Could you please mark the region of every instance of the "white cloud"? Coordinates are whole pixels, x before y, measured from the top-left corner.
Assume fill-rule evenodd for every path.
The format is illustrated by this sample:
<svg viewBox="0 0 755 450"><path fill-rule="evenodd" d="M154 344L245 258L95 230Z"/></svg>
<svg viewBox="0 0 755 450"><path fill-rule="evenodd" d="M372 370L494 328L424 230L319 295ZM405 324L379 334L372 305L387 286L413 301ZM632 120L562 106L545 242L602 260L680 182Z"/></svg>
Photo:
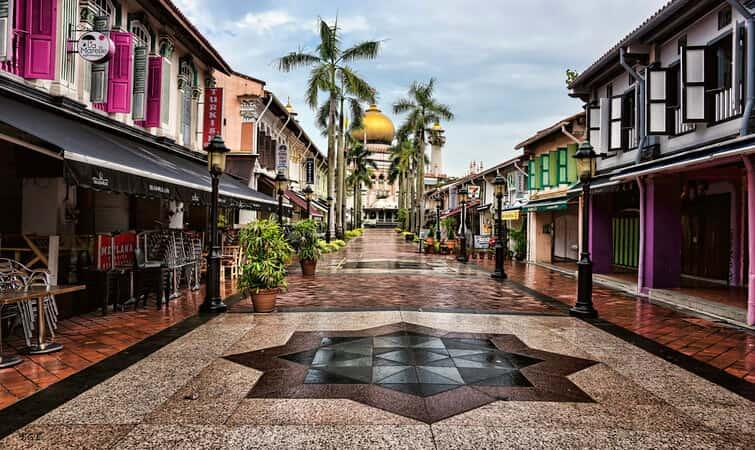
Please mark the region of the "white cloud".
<svg viewBox="0 0 755 450"><path fill-rule="evenodd" d="M235 27L249 30L257 32L268 32L281 26L294 24L297 22L288 12L280 10L272 10L258 13L254 13L250 12L246 14L238 21L234 23Z"/></svg>

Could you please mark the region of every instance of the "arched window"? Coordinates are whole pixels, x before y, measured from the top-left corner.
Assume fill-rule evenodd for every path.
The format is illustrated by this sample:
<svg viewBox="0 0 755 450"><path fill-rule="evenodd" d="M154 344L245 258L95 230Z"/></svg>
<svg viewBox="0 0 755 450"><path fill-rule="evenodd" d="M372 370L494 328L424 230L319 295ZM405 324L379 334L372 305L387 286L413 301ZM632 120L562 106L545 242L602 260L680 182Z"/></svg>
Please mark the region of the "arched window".
<svg viewBox="0 0 755 450"><path fill-rule="evenodd" d="M140 20L131 20L129 24L130 31L133 37L134 47L133 86L132 118L135 120L141 121L146 119L146 109L148 82L148 61L150 50L152 47L152 36L147 27Z"/></svg>
<svg viewBox="0 0 755 450"><path fill-rule="evenodd" d="M194 141L193 124L196 104L199 96L198 81L198 74L195 66L190 58L183 58L180 63L179 70L178 85L181 95L181 134L183 138L183 145L187 147L191 147Z"/></svg>

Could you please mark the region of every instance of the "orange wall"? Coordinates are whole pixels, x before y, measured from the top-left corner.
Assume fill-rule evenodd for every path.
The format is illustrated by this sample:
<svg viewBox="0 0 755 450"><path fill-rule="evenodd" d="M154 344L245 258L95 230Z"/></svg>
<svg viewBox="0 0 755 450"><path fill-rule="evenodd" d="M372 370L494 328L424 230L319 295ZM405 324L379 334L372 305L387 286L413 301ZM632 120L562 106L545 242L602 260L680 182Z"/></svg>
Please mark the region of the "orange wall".
<svg viewBox="0 0 755 450"><path fill-rule="evenodd" d="M264 96L264 84L236 75L227 76L217 72L216 77L217 87L224 87L224 115L225 123L223 129L223 137L228 147L235 151L243 151L248 152L252 150L250 139L252 132L250 127L243 131L240 109L241 103L239 99L240 96L253 96L260 97ZM242 140L242 135L247 139Z"/></svg>

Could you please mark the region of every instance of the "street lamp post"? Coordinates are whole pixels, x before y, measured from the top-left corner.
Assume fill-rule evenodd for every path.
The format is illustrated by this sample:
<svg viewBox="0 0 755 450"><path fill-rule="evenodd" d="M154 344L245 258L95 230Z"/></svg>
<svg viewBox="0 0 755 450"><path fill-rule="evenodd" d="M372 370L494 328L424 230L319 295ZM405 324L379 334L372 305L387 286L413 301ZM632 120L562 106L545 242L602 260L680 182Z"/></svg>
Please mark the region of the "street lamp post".
<svg viewBox="0 0 755 450"><path fill-rule="evenodd" d="M307 185L303 192L305 194L306 204L306 218L309 219L311 218L311 214L310 212L311 202L313 198L314 192L311 186L312 185Z"/></svg>
<svg viewBox="0 0 755 450"><path fill-rule="evenodd" d="M442 241L441 240L441 228L440 217L442 206L442 197L439 192L435 197L436 203L436 230L435 237L438 242Z"/></svg>
<svg viewBox="0 0 755 450"><path fill-rule="evenodd" d="M283 198L284 194L288 187L288 180L283 172L279 171L275 178L275 183L277 191L278 199L278 220L279 226L283 231Z"/></svg>
<svg viewBox="0 0 755 450"><path fill-rule="evenodd" d="M205 298L198 310L203 313L224 313L227 309L220 296L220 263L221 259L217 227L218 215L219 180L225 170L226 154L231 150L225 146L222 137L215 135L205 149L208 155L208 168L211 175L212 183L210 218L210 247L207 257L207 268Z"/></svg>
<svg viewBox="0 0 755 450"><path fill-rule="evenodd" d="M468 262L466 235L466 212L469 193L465 185L457 194L459 202L461 205L461 226L462 224L460 240L460 253L457 259L457 261L464 263Z"/></svg>
<svg viewBox="0 0 755 450"><path fill-rule="evenodd" d="M494 279L505 280L507 277L504 267L505 251L506 248L504 240L506 239L504 235L502 215L503 199L504 191L506 187L506 181L504 177L500 175L497 175L493 183L495 190L495 194L497 203L496 214L496 221L495 219L497 233L496 237L495 254L495 270L491 275Z"/></svg>
<svg viewBox="0 0 755 450"><path fill-rule="evenodd" d="M595 161L597 156L589 142L583 142L574 156L577 161L577 165L582 185L582 197L583 201L582 216L582 249L580 259L578 263L578 285L577 300L575 306L570 309L570 315L591 318L597 317L598 313L595 309L592 302L592 264L590 257L588 245L589 241L589 228L590 186L595 168Z"/></svg>
<svg viewBox="0 0 755 450"><path fill-rule="evenodd" d="M328 209L327 220L327 224L325 236L326 238L326 242L329 243L331 242L331 232L330 232L332 220L331 211L331 206L333 201L333 197L328 195L327 200Z"/></svg>

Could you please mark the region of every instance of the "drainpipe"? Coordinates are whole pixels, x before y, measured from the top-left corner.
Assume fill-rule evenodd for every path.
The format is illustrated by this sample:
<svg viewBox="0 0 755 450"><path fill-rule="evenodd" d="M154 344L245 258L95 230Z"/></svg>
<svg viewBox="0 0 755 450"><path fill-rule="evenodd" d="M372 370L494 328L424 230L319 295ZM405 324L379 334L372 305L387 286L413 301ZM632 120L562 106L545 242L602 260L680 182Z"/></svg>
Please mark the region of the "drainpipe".
<svg viewBox="0 0 755 450"><path fill-rule="evenodd" d="M561 128L561 132L576 143L577 144L582 144L583 142L575 137L575 136L566 130L566 125L562 123Z"/></svg>
<svg viewBox="0 0 755 450"><path fill-rule="evenodd" d="M744 156L743 159L747 174L747 202L748 220L749 258L750 262L748 272L748 294L747 321L748 325L755 325L755 267L752 263L755 258L755 247L752 242L755 242L755 168L751 156Z"/></svg>
<svg viewBox="0 0 755 450"><path fill-rule="evenodd" d="M636 181L638 186L640 201L640 209L639 216L640 223L639 225L640 229L639 248L638 269L637 292L642 296L644 287L644 276L645 254L645 208L645 187L643 179L637 176Z"/></svg>
<svg viewBox="0 0 755 450"><path fill-rule="evenodd" d="M626 49L622 48L620 50L620 64L628 74L636 80L638 87L638 99L637 104L641 106L638 109L638 117L637 124L638 134L640 138L635 163L639 164L641 160L642 149L644 148L646 139L645 120L645 79L637 73L633 68L626 63L625 58Z"/></svg>
<svg viewBox="0 0 755 450"><path fill-rule="evenodd" d="M273 96L270 94L270 98L267 104L261 113L257 118L255 122L254 129L254 137L253 135L254 143L254 154L258 154L258 128L260 121L261 123L262 118L269 108L273 100Z"/></svg>
<svg viewBox="0 0 755 450"><path fill-rule="evenodd" d="M275 140L280 140L283 130L285 129L287 125L290 121L291 117L289 114L287 118L283 125L277 133L277 139Z"/></svg>
<svg viewBox="0 0 755 450"><path fill-rule="evenodd" d="M750 134L750 122L753 111L753 105L755 102L755 72L753 69L755 62L755 16L737 0L728 0L728 3L746 19L747 41L746 47L747 49L747 58L746 65L747 69L746 90L746 98L745 105L740 132L741 137Z"/></svg>
<svg viewBox="0 0 755 450"><path fill-rule="evenodd" d="M513 164L516 170L517 170L522 174L526 176L528 176L528 175L527 171L523 170L518 164L519 163L515 161Z"/></svg>

